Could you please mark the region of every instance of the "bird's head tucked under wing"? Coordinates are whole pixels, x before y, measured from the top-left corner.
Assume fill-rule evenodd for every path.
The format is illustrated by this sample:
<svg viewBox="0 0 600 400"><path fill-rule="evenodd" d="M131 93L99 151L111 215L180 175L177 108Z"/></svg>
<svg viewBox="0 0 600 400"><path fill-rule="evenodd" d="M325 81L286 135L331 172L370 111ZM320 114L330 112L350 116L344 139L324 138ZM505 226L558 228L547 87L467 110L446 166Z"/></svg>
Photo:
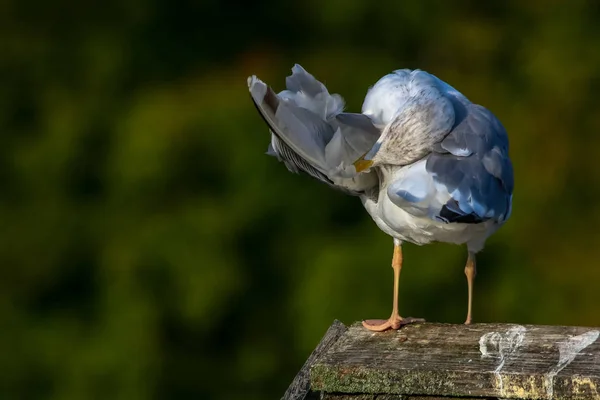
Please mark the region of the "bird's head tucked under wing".
<svg viewBox="0 0 600 400"><path fill-rule="evenodd" d="M407 165L420 159L432 150L433 146L445 137L453 127L455 120L455 112L452 102L441 91L436 80L430 74L418 70L409 72L401 70L382 78L371 90L363 106L363 112L367 115L380 116L384 114L385 118L373 118L377 122L385 123L385 127L377 141L372 148L354 163L357 173L382 164L395 165ZM390 112L390 103L395 103L395 112Z"/></svg>

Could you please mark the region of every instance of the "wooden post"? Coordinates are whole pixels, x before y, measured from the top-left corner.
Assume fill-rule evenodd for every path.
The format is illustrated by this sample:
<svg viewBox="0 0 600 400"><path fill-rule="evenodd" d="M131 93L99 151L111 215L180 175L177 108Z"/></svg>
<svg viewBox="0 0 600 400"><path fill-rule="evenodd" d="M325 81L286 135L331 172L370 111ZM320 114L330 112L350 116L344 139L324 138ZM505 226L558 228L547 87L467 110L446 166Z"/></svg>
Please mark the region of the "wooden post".
<svg viewBox="0 0 600 400"><path fill-rule="evenodd" d="M339 321L336 325L337 339L328 341L304 366L310 370L308 389L304 396L295 399L380 400L404 399L414 400L443 398L544 399L600 399L600 328L503 324L486 324L460 325L425 323L406 326L397 331L372 333L357 323L345 330L341 329Z"/></svg>
<svg viewBox="0 0 600 400"><path fill-rule="evenodd" d="M336 319L328 330L315 350L311 354L300 371L296 376L292 383L288 388L282 400L308 400L315 397L315 393L311 393L310 382L310 369L317 359L327 352L332 345L339 339L341 335L347 331L346 326Z"/></svg>

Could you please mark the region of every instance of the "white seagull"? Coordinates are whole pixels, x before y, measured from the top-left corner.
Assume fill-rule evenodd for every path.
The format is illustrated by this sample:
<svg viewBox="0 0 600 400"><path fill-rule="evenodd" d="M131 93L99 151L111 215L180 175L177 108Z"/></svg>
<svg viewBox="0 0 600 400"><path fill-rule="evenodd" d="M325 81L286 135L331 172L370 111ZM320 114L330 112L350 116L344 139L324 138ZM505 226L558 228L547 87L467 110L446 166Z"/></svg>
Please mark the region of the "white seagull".
<svg viewBox="0 0 600 400"><path fill-rule="evenodd" d="M401 244L406 241L421 246L435 241L467 245L468 255L465 269L468 285L468 307L465 325L472 322L473 283L476 273L476 255L484 246L486 239L507 221L511 213L513 186L513 169L508 153L508 138L502 124L489 110L471 102L462 94L435 76L421 70L400 69L383 77L368 90L360 113L343 113L344 101L340 95L328 93L327 88L299 65L295 65L286 80L286 89L277 94L267 85L255 76L248 78L249 91L258 110L270 128L271 140L267 153L276 157L293 173L304 172L334 188L358 197L379 228L393 238L394 246L392 265L394 273L393 310L389 320L364 320L363 325L371 331L398 329L403 325L423 319L403 318L398 313L398 288L402 259Z"/></svg>

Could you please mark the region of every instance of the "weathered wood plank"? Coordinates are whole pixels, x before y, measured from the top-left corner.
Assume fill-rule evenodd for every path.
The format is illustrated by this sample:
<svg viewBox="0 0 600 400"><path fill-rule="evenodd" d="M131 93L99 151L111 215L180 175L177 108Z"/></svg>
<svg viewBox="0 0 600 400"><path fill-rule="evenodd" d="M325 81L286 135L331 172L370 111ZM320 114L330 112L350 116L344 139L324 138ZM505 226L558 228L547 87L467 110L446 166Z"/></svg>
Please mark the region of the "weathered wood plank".
<svg viewBox="0 0 600 400"><path fill-rule="evenodd" d="M356 395L348 394L330 393L326 393L322 396L321 400L413 400L406 397L407 396L397 395L389 395L381 394L383 395L365 394L360 394ZM446 399L441 399L429 399L432 400L448 400Z"/></svg>
<svg viewBox="0 0 600 400"><path fill-rule="evenodd" d="M347 327L339 321L335 320L324 336L319 344L311 354L286 391L282 399L283 400L305 400L310 393L310 369L320 356L328 351L329 349L339 338L343 334L347 331Z"/></svg>
<svg viewBox="0 0 600 400"><path fill-rule="evenodd" d="M536 399L600 399L600 333L599 328L497 324L456 325L424 323L405 326L401 330L378 333L371 333L358 324L352 325L312 367L310 376L312 390L327 393L352 394L420 395L437 396Z"/></svg>
<svg viewBox="0 0 600 400"><path fill-rule="evenodd" d="M428 396L414 396L386 394L351 394L329 393L324 393L320 400L448 400L453 398L448 397ZM471 398L461 397L460 400L487 400L484 398ZM496 399L490 399L493 400L498 400Z"/></svg>

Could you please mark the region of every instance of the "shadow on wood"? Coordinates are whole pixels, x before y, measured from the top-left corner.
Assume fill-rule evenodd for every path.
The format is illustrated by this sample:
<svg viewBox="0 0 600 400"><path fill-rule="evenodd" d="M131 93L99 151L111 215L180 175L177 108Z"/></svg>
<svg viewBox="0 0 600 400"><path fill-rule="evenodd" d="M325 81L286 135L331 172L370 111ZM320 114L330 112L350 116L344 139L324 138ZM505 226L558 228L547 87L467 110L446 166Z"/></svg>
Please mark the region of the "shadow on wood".
<svg viewBox="0 0 600 400"><path fill-rule="evenodd" d="M405 326L398 331L372 333L356 323L348 328L336 320L317 348L311 355L284 396L285 400L315 399L382 400L390 399L431 400L439 397L450 398L575 399L600 399L600 328L498 324L455 325L426 323Z"/></svg>

